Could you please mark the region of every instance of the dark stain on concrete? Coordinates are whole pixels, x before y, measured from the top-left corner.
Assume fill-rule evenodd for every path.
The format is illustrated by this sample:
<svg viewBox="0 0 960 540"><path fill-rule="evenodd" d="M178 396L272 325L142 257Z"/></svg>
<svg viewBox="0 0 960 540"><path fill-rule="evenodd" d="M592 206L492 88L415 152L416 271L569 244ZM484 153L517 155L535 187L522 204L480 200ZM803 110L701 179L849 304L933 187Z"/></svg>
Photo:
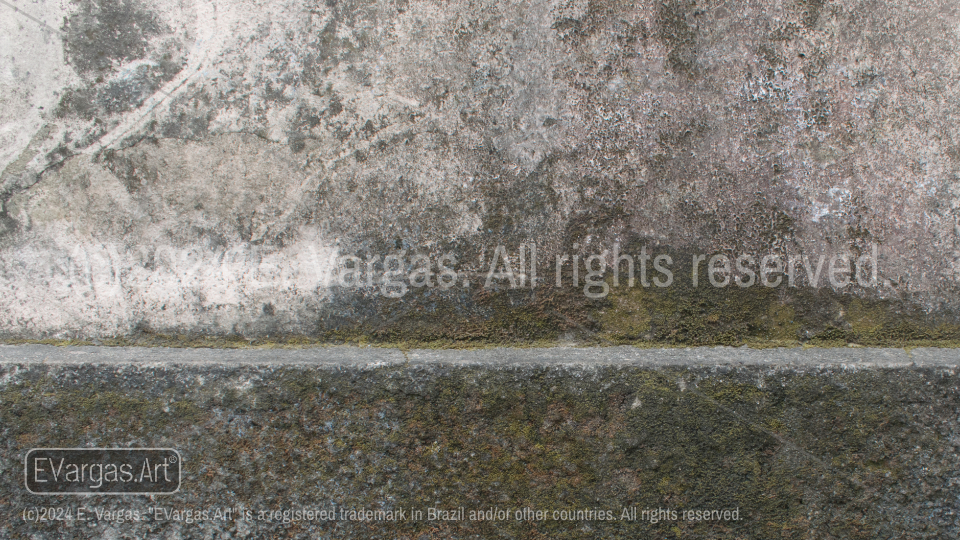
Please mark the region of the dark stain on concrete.
<svg viewBox="0 0 960 540"><path fill-rule="evenodd" d="M695 77L697 70L697 37L696 22L691 20L696 4L685 0L671 0L667 2L661 2L657 9L657 38L664 42L669 48L667 59L667 66L673 73L690 78Z"/></svg>
<svg viewBox="0 0 960 540"><path fill-rule="evenodd" d="M66 37L64 50L67 60L82 74L102 74L113 70L116 65L145 57L149 38L162 34L164 30L158 17L147 9L136 0L80 0L77 13L68 18L65 24Z"/></svg>

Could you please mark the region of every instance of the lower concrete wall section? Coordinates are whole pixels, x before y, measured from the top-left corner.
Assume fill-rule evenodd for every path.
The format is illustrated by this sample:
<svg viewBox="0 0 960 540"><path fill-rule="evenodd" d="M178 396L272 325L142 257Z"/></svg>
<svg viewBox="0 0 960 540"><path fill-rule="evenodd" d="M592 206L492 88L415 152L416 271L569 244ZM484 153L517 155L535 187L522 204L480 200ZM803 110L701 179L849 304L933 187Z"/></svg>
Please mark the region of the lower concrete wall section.
<svg viewBox="0 0 960 540"><path fill-rule="evenodd" d="M957 500L960 495L960 396L956 354L939 351L794 349L774 351L715 349L642 351L626 348L436 352L334 348L293 351L222 351L25 347L0 347L0 472L0 538L669 538L958 538ZM33 495L24 488L24 456L37 447L165 447L182 455L182 484L177 494L149 496Z"/></svg>

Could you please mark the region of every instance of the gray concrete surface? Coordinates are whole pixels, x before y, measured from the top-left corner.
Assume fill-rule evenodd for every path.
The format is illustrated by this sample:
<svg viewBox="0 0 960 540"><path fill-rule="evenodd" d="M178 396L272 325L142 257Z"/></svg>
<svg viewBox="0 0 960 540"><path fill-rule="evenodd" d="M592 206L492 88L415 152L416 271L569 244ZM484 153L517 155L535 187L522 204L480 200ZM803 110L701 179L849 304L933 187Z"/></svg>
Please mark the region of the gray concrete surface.
<svg viewBox="0 0 960 540"><path fill-rule="evenodd" d="M102 365L165 366L204 365L229 367L246 365L279 366L295 365L320 368L341 367L358 369L423 364L477 366L494 368L521 366L614 366L650 368L671 367L749 366L782 369L804 367L843 367L853 369L922 368L932 367L948 369L960 369L960 349L920 348L910 350L865 348L794 348L762 349L719 347L648 349L620 346L598 348L578 347L480 349L476 350L399 350L394 348L334 346L293 349L227 349L197 348L175 349L168 348L20 345L0 345L0 365Z"/></svg>
<svg viewBox="0 0 960 540"><path fill-rule="evenodd" d="M151 333L257 337L295 335L329 341L358 338L511 341L582 339L599 333L619 339L710 344L757 339L805 340L838 331L863 344L899 345L894 328L914 324L906 338L956 340L960 259L958 62L960 13L953 1L636 2L562 0L509 2L210 0L9 0L1 4L0 79L0 302L0 334L12 339L98 339ZM598 256L611 267L615 245L631 255L671 253L678 299L695 303L706 293L678 289L689 277L692 254L751 254L753 271L766 253L810 259L810 275L742 313L779 312L784 324L721 319L718 331L683 333L688 326L645 295L660 292L617 289L602 307L584 301L583 283L552 287L556 255ZM406 273L415 270L417 254L429 257L434 271L445 253L457 258L455 287L411 288L399 302L384 295L383 258L399 255ZM517 274L520 244L538 246L539 288L506 294L507 280L496 279L493 293L481 289L499 244L506 248ZM878 280L835 285L828 280L830 257L871 255L877 247ZM370 280L355 288L338 286L338 256L381 257ZM503 331L525 308L534 314L526 330ZM731 285L708 302L719 305L744 293Z"/></svg>

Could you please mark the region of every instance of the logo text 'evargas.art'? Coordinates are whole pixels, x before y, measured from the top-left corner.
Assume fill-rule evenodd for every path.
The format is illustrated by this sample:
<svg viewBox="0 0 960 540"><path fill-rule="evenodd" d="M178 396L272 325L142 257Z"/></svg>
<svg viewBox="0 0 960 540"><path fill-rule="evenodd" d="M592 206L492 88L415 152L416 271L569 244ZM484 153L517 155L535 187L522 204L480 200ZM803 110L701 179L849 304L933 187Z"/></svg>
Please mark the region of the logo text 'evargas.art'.
<svg viewBox="0 0 960 540"><path fill-rule="evenodd" d="M181 475L181 459L179 453L174 449L86 448L41 448L29 450L25 458L25 487L33 494L161 494L174 493L179 490Z"/></svg>

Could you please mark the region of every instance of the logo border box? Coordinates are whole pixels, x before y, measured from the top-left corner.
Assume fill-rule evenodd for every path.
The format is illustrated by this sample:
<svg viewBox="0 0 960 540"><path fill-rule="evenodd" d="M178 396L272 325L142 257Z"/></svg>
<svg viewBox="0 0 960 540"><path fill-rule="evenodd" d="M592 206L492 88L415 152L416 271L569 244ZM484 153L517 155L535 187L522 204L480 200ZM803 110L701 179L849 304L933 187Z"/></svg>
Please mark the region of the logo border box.
<svg viewBox="0 0 960 540"><path fill-rule="evenodd" d="M152 495L172 495L178 493L182 487L183 457L177 449L160 447L137 448L109 447L102 448L98 447L88 447L84 448L72 447L38 447L29 449L24 455L24 487L30 494L44 496L129 496ZM123 493L113 492L34 492L29 488L28 477L28 458L32 452L50 450L56 451L65 450L103 450L110 451L114 450L127 451L169 451L175 454L179 462L177 484L176 490L169 492L127 492Z"/></svg>

